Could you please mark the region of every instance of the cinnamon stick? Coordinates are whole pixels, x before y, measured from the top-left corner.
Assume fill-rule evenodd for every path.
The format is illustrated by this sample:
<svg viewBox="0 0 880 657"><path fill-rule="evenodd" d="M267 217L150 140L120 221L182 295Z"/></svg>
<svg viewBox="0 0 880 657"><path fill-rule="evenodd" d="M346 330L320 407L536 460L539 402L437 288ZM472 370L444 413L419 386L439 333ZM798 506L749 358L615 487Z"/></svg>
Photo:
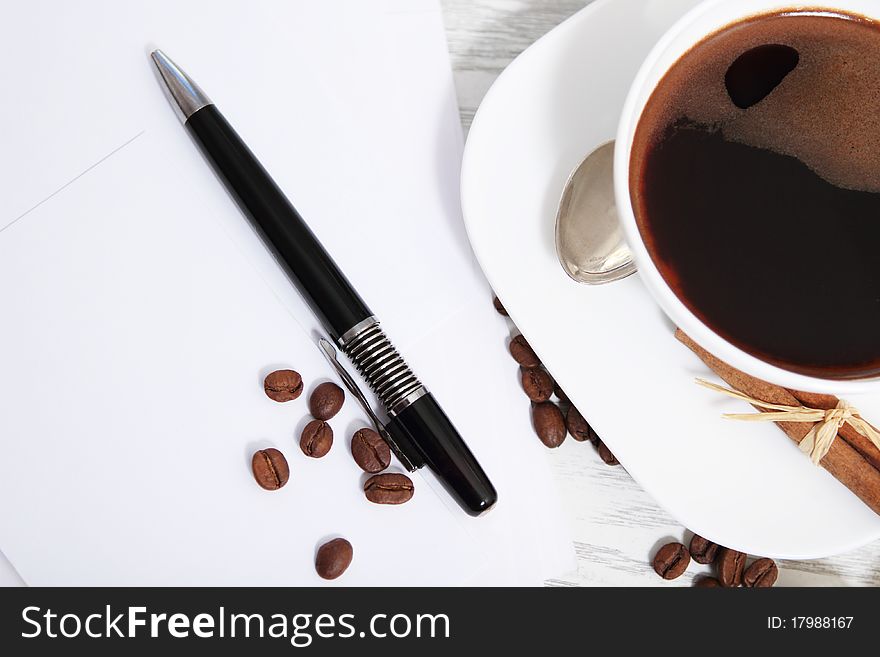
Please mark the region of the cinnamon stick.
<svg viewBox="0 0 880 657"><path fill-rule="evenodd" d="M824 468L876 513L880 514L880 470L876 467L846 440L836 440L820 464ZM711 354L698 345L679 329L675 333L677 339L693 351L712 371L733 388L754 398L776 404L797 406L802 404L811 405L798 399L791 391L748 375L734 368ZM799 445L814 426L809 423L777 422L781 430ZM832 400L824 399L826 404Z"/></svg>

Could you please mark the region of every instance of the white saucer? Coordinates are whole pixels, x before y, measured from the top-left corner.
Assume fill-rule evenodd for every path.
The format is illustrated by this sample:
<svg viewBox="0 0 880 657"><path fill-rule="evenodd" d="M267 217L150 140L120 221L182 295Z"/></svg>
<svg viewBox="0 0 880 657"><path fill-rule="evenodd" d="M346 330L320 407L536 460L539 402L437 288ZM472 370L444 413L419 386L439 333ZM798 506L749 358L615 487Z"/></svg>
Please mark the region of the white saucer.
<svg viewBox="0 0 880 657"><path fill-rule="evenodd" d="M880 538L880 518L825 472L815 466L773 425L744 425L720 419L721 412L748 412L742 404L697 387L693 381L697 375L716 380L695 356L673 338L673 329L636 277L604 287L582 287L568 278L557 261L554 246L554 222L557 202L569 173L589 151L614 137L620 109L639 64L663 32L698 0L598 0L530 47L503 73L487 95L471 127L463 165L462 200L469 237L485 273L514 320L561 385L633 477L686 527L716 542L756 555L794 559L817 558L844 552ZM880 395L850 399L870 418L880 421Z"/></svg>

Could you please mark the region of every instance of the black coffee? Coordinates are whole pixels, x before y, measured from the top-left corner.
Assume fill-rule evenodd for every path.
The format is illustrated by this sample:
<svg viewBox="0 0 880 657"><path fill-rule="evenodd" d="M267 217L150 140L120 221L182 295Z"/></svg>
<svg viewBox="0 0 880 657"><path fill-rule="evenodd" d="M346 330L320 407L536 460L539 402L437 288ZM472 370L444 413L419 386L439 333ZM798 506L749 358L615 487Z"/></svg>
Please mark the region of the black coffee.
<svg viewBox="0 0 880 657"><path fill-rule="evenodd" d="M698 44L671 69L652 96L642 116L633 147L630 188L640 231L662 276L686 306L717 333L751 354L793 371L825 377L852 378L880 374L880 24L855 16L801 12L760 16L729 26Z"/></svg>

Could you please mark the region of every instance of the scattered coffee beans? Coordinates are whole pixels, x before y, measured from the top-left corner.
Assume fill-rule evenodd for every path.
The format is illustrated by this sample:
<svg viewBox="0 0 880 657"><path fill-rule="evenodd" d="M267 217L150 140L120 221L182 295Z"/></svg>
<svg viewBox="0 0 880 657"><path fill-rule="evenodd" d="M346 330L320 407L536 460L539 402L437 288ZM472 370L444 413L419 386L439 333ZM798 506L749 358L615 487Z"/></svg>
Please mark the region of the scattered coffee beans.
<svg viewBox="0 0 880 657"><path fill-rule="evenodd" d="M497 296L495 296L493 300L493 304L497 312L505 317L509 316L506 310Z"/></svg>
<svg viewBox="0 0 880 657"><path fill-rule="evenodd" d="M303 383L301 375L297 372L292 370L279 370L271 373L264 378L264 391L269 398L277 402L285 402L293 400L299 397L303 390Z"/></svg>
<svg viewBox="0 0 880 657"><path fill-rule="evenodd" d="M719 547L718 545L700 536L695 534L691 540L689 548L690 553L695 562L705 565L713 563L715 561Z"/></svg>
<svg viewBox="0 0 880 657"><path fill-rule="evenodd" d="M316 458L320 458L326 455L331 449L333 442L333 431L329 424L321 420L316 419L308 423L303 430L301 435L300 446L304 454L310 457Z"/></svg>
<svg viewBox="0 0 880 657"><path fill-rule="evenodd" d="M773 587L778 577L778 567L773 560L765 558L757 559L746 569L747 554L720 546L694 533L688 551L683 545L676 543L669 544L660 549L654 559L653 567L656 572L666 579L677 577L684 572L690 557L700 564L715 564L716 577L704 576L695 580L692 586L700 588L735 587L743 586L758 588ZM682 548L688 557L679 559ZM682 559L685 563L681 565Z"/></svg>
<svg viewBox="0 0 880 657"><path fill-rule="evenodd" d="M539 367L541 363L534 351L521 334L511 340L509 347L510 352L513 357L522 367L529 368Z"/></svg>
<svg viewBox="0 0 880 657"><path fill-rule="evenodd" d="M720 583L725 587L738 587L742 584L742 580L746 559L746 554L727 548L721 548L716 560L717 574Z"/></svg>
<svg viewBox="0 0 880 657"><path fill-rule="evenodd" d="M690 556L687 548L682 543L670 543L660 548L653 560L653 569L664 579L669 580L676 579L684 573L690 562Z"/></svg>
<svg viewBox="0 0 880 657"><path fill-rule="evenodd" d="M665 579L673 579L684 573L692 556L696 562L704 565L714 563L716 577L705 576L696 580L693 585L698 588L708 588L745 586L755 588L766 588L775 585L780 570L772 559L756 559L749 568L745 568L747 554L721 546L694 533L689 550L679 543L670 543L661 547L654 559L654 570Z"/></svg>
<svg viewBox="0 0 880 657"><path fill-rule="evenodd" d="M572 438L580 442L591 441L595 442L598 437L580 413L574 406L570 406L566 414L565 420L567 429Z"/></svg>
<svg viewBox="0 0 880 657"><path fill-rule="evenodd" d="M390 447L376 431L368 428L364 428L357 431L351 439L351 453L356 463L366 472L374 474L383 471L390 465L391 459Z"/></svg>
<svg viewBox="0 0 880 657"><path fill-rule="evenodd" d="M311 415L317 419L327 421L336 415L342 407L344 402L344 393L341 387L332 382L324 382L316 387L309 399L309 408Z"/></svg>
<svg viewBox="0 0 880 657"><path fill-rule="evenodd" d="M553 392L553 382L552 378L546 370L542 368L521 368L521 382L524 390L531 401L537 403L545 402L549 400Z"/></svg>
<svg viewBox="0 0 880 657"><path fill-rule="evenodd" d="M778 568L776 564L773 560L766 558L761 558L752 563L744 572L742 578L742 582L744 586L754 588L768 588L774 585L778 577Z"/></svg>
<svg viewBox="0 0 880 657"><path fill-rule="evenodd" d="M565 422L562 413L557 405L549 401L533 405L532 414L534 429L541 441L549 448L557 448L562 444L566 436L566 431Z"/></svg>
<svg viewBox="0 0 880 657"><path fill-rule="evenodd" d="M600 440L599 439L597 449L598 447L598 453L603 462L610 466L614 466L619 465L619 462L614 455L610 450L605 444L605 443Z"/></svg>
<svg viewBox="0 0 880 657"><path fill-rule="evenodd" d="M353 556L353 548L348 540L341 538L337 538L324 544L318 549L316 557L315 566L317 574L324 579L331 580L335 579L342 575L347 569L351 563Z"/></svg>
<svg viewBox="0 0 880 657"><path fill-rule="evenodd" d="M606 446L600 441L599 437L582 415L571 405L568 397L541 363L534 351L522 335L518 335L509 342L509 352L521 367L521 384L529 399L533 402L532 415L534 429L541 441L549 448L557 448L564 442L567 432L578 442L590 441L596 446L603 461L610 465L617 465L618 461ZM500 314L507 315L496 296L493 303ZM564 415L560 407L549 400L554 394L566 411Z"/></svg>
<svg viewBox="0 0 880 657"><path fill-rule="evenodd" d="M279 450L272 448L256 451L252 459L252 468L255 479L260 486L267 490L276 490L282 488L289 480L289 468L287 460Z"/></svg>
<svg viewBox="0 0 880 657"><path fill-rule="evenodd" d="M399 473L376 474L367 480L364 485L365 496L371 502L378 504L395 505L405 503L413 497L414 491L413 482L406 475Z"/></svg>

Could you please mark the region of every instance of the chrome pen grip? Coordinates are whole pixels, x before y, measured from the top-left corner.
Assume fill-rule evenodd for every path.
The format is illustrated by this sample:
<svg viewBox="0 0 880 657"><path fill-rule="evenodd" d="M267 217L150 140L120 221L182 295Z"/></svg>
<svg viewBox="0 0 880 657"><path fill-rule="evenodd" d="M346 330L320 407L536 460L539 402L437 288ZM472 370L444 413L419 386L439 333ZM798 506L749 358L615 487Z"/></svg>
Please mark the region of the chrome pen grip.
<svg viewBox="0 0 880 657"><path fill-rule="evenodd" d="M340 346L388 412L393 417L428 392L408 366L380 327L377 320L372 317L340 338Z"/></svg>

